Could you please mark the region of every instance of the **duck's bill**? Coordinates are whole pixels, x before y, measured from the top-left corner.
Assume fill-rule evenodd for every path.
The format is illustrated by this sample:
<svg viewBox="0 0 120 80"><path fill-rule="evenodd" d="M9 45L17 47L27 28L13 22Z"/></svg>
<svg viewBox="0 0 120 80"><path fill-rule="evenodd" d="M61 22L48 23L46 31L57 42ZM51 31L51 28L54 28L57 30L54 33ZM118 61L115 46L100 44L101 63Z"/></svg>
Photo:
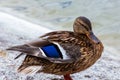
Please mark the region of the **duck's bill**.
<svg viewBox="0 0 120 80"><path fill-rule="evenodd" d="M90 40L97 44L101 42L100 41L91 31L91 33L88 37Z"/></svg>

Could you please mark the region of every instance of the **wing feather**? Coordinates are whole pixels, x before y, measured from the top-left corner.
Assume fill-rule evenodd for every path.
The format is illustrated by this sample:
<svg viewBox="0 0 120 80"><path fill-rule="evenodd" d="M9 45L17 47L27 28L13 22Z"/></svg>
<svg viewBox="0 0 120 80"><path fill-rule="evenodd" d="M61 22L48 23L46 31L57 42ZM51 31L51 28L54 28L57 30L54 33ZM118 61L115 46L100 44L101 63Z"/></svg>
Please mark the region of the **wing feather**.
<svg viewBox="0 0 120 80"><path fill-rule="evenodd" d="M41 48L43 46L48 45L52 43L53 44L57 43L58 45L60 42L60 45L63 41L63 46L65 44L69 44L67 43L71 44L70 47L71 45L72 47L72 43L69 42L69 40L73 40L74 41L73 37L71 36L73 36L73 32L67 31L57 31L55 32L48 33L42 36L39 37L41 38L37 40L32 42L27 43L24 45L16 46L6 49L9 50L13 50L22 52L28 54L26 55L30 55L45 59L51 61L49 62L58 63L71 63L77 59L78 58L70 57L72 56L68 54L66 59L62 58L64 59L58 58L53 58L47 57L44 55L43 54L40 50L39 48ZM70 50L73 48L71 47L72 48L67 48ZM62 49L66 48L65 46L64 48L60 48ZM59 46L58 46L59 48L61 47ZM76 57L81 57L79 56L78 56ZM64 55L66 54L65 52Z"/></svg>

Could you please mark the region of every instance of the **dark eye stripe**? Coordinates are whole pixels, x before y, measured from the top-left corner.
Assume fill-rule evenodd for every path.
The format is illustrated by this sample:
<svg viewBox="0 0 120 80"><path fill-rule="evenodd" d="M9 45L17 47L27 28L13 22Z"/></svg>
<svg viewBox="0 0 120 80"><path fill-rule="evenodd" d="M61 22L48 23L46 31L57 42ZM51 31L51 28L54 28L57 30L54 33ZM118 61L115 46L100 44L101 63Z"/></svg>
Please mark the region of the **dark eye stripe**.
<svg viewBox="0 0 120 80"><path fill-rule="evenodd" d="M91 30L91 27L86 24L87 25L81 23L84 23L84 21L81 21L79 18L78 20L77 18L76 23L84 27L87 31Z"/></svg>
<svg viewBox="0 0 120 80"><path fill-rule="evenodd" d="M84 26L84 27L88 32L89 30L89 28L83 24L80 23L80 25Z"/></svg>

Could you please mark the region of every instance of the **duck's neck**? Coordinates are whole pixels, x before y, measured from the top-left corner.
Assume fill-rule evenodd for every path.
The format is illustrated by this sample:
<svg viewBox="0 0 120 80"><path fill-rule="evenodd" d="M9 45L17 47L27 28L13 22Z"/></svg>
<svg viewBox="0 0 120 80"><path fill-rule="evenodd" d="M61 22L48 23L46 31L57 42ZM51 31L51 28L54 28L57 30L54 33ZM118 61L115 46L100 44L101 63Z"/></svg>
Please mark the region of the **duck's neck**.
<svg viewBox="0 0 120 80"><path fill-rule="evenodd" d="M64 74L64 80L73 80L70 76L70 74L66 74L65 76Z"/></svg>

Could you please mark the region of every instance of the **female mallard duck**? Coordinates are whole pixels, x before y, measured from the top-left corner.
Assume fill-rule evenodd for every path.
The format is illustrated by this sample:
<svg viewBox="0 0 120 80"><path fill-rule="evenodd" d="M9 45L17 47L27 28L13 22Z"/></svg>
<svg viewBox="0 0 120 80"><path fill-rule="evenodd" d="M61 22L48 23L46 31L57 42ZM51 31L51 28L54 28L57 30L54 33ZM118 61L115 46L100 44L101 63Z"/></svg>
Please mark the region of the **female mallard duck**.
<svg viewBox="0 0 120 80"><path fill-rule="evenodd" d="M41 72L53 74L60 75L64 75L64 79L67 80L72 80L71 76L69 75L86 69L92 65L99 59L101 55L103 50L103 46L99 39L94 35L92 31L91 22L85 17L78 17L75 21L73 26L74 32L70 31L57 31L51 32L41 36L39 40L21 45L8 48L7 50L13 50L23 52L20 54L26 53L27 55L22 64L18 69L19 72L30 73L37 73ZM17 59L19 57L18 55Z"/></svg>

